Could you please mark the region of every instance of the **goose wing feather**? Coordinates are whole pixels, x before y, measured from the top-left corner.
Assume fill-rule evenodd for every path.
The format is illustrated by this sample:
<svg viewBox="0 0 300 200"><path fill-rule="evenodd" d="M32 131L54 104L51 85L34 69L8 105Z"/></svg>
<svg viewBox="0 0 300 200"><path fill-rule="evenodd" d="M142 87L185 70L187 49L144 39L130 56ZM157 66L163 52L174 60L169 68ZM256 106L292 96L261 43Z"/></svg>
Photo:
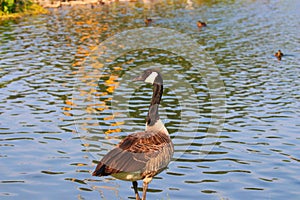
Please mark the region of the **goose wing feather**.
<svg viewBox="0 0 300 200"><path fill-rule="evenodd" d="M93 174L95 176L104 176L121 172L134 172L141 171L145 170L148 161L158 156L164 148L172 143L169 136L164 133L145 131L147 132L140 132L129 135L122 140L117 146L116 148L112 149L109 153L104 156L97 166Z"/></svg>

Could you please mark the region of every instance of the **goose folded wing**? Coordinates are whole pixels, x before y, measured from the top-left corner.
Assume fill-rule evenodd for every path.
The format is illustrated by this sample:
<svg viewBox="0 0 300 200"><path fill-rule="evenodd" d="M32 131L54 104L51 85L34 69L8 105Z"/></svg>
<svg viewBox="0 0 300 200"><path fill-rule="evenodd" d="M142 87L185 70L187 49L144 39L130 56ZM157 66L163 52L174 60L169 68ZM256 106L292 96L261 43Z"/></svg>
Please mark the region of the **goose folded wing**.
<svg viewBox="0 0 300 200"><path fill-rule="evenodd" d="M156 157L166 145L169 145L170 140L168 135L151 132L139 132L130 135L123 139L115 148L105 155L98 165L93 175L108 175L120 172L133 172L142 171L146 166L147 162L151 159Z"/></svg>

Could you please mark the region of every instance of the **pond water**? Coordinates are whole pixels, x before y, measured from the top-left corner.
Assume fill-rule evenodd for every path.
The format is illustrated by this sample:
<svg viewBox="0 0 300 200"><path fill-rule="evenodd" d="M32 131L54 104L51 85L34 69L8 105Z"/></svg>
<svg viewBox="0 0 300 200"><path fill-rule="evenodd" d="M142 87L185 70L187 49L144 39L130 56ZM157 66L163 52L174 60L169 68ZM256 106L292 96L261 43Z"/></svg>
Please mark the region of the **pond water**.
<svg viewBox="0 0 300 200"><path fill-rule="evenodd" d="M91 173L99 159L125 136L130 133L144 129L145 118L152 91L151 86L139 83L132 83L131 79L138 75L144 69L151 67L160 68L164 78L164 93L160 109L161 117L169 131L175 146L174 158L166 170L159 174L150 184L147 199L298 199L300 183L299 179L300 151L300 70L299 1L206 1L129 2L122 2L101 6L66 7L52 10L50 15L29 17L0 24L0 199L135 199L131 184L111 177L92 177ZM195 25L198 20L205 20L209 26L200 29ZM279 48L286 55L278 61L274 54ZM145 26L144 17L150 17L154 20L149 26Z"/></svg>

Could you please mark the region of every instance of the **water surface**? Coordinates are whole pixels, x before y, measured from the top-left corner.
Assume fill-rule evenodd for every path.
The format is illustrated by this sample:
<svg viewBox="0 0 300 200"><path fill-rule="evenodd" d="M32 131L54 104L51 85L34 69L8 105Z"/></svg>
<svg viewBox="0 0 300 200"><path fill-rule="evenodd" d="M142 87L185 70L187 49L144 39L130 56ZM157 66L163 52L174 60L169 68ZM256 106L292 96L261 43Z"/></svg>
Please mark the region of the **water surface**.
<svg viewBox="0 0 300 200"><path fill-rule="evenodd" d="M299 1L230 1L226 3L219 1L180 1L164 3L118 3L105 6L53 9L51 15L29 17L17 21L4 23L0 27L0 166L0 199L134 199L131 183L117 180L111 177L92 177L91 172L99 159L125 136L131 132L143 130L151 92L151 86L131 83L129 78L137 75L141 69L151 66L161 68L165 78L165 88L160 114L173 139L175 146L174 157L168 168L153 180L148 191L147 199L296 199L300 195L299 188L300 99L299 46ZM224 96L218 100L226 101L226 110L215 103L210 85L196 66L192 66L181 56L155 49L134 50L114 60L107 59L105 63L96 62L97 46L114 35L135 28L146 28L144 22L145 15L154 18L151 27L172 29L192 37L202 49L201 66L218 68L218 77L224 85ZM279 49L287 55L280 62L272 55ZM195 24L200 19L208 22L208 27L199 30ZM223 116L224 123L214 128L214 122L219 116Z"/></svg>

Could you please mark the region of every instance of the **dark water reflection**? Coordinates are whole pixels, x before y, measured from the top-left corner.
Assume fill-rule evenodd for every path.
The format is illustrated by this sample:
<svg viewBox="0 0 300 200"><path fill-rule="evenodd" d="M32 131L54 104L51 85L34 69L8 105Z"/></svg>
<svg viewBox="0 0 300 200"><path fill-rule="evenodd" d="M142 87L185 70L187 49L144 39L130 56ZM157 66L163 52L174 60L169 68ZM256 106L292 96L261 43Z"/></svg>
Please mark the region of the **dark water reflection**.
<svg viewBox="0 0 300 200"><path fill-rule="evenodd" d="M163 69L166 78L161 114L175 144L174 160L167 170L158 175L150 185L148 199L296 199L300 195L299 188L300 99L299 62L299 1L231 1L226 3L205 1L189 2L179 1L175 3L120 3L109 6L95 7L64 8L52 11L51 16L31 17L14 22L8 22L0 25L0 162L0 199L62 199L133 199L131 184L110 178L95 178L90 175L96 161L130 132L142 130L152 87L131 83L128 78L134 76L140 68L154 65ZM213 91L208 88L208 84L198 71L181 57L167 52L149 49L133 51L115 60L107 59L107 63L94 63L98 44L117 33L134 28L144 27L144 16L151 16L154 20L152 27L168 28L191 35L206 52L200 56L203 67L217 66L225 87L226 114L222 132L214 133L215 110L220 109L212 100ZM200 30L195 26L198 19L208 21L208 27ZM287 55L279 62L273 55L279 48ZM103 68L108 62L110 67Z"/></svg>

